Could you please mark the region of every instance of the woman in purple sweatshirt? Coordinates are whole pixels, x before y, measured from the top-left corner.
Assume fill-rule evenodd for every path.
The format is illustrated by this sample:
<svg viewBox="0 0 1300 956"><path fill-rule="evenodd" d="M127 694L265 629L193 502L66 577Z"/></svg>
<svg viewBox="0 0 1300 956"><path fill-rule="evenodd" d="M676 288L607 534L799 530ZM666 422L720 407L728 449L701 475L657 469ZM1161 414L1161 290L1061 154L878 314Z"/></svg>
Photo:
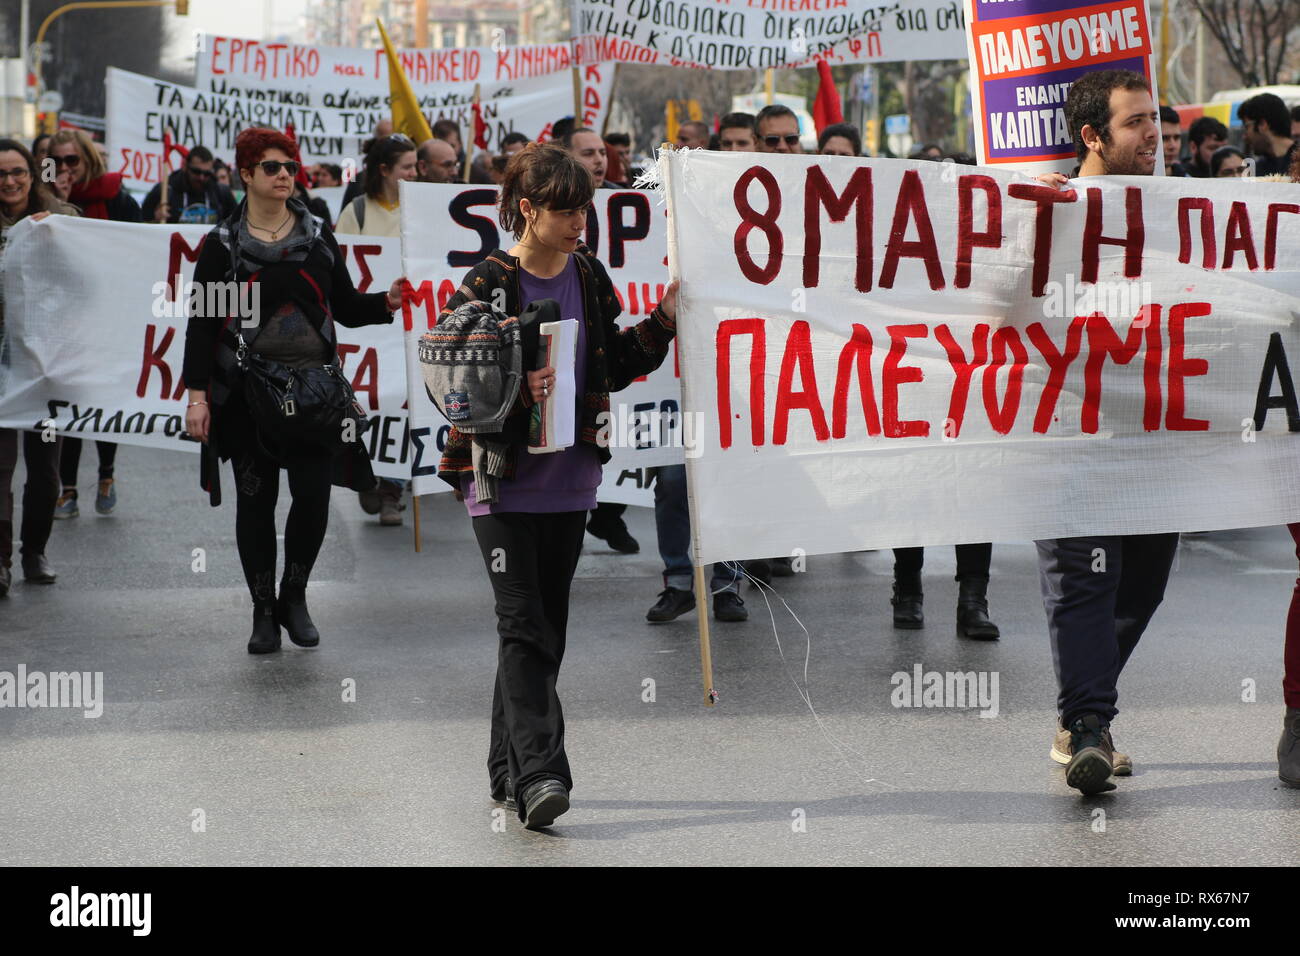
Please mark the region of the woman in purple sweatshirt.
<svg viewBox="0 0 1300 956"><path fill-rule="evenodd" d="M545 827L568 809L572 780L564 746L564 723L555 685L564 651L570 586L582 546L585 516L594 504L608 450L598 439L601 413L609 411L609 395L659 367L675 334L676 284L670 285L660 305L641 323L623 330L615 321L622 309L603 265L580 244L595 186L588 171L557 144L531 144L509 160L498 201L500 223L518 240L508 252L496 250L471 270L441 313L446 316L465 302L477 300L497 304L507 315L518 316L533 301L550 298L559 304L561 319L579 319L576 364L578 441L567 450L532 456L520 445L510 446L510 463L491 504L478 501L471 462L471 436L451 430L438 474L463 495L494 591L500 642L488 761L492 798L515 810L528 828ZM528 372L512 415L524 415L555 386L554 368Z"/></svg>

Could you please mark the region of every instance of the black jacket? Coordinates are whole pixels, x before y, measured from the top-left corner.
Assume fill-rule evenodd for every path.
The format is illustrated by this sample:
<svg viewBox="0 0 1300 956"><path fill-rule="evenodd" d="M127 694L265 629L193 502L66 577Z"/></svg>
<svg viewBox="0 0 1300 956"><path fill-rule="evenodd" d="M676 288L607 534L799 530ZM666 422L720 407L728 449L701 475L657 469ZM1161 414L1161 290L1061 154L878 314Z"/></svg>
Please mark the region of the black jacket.
<svg viewBox="0 0 1300 956"><path fill-rule="evenodd" d="M215 211L218 222L227 219L234 211L237 204L230 188L209 177L203 192L196 192L190 187L187 172L183 168L173 172L168 178L168 223L179 223L182 212L187 206L204 205ZM161 184L156 184L145 197L142 208L143 219L147 222L153 222L155 213L161 200ZM204 223L211 220L198 220Z"/></svg>
<svg viewBox="0 0 1300 956"><path fill-rule="evenodd" d="M257 282L260 314L270 316L284 303L293 301L327 342L332 356L337 351L332 326L326 319L348 327L392 323L393 317L386 304L387 291L363 294L356 290L329 225L309 213L299 201L291 199L288 206L301 216L306 215L314 236L305 260L274 263L251 273L242 266L233 273L238 282ZM248 421L238 389L238 371L235 360L237 315L205 315L201 296L187 323L183 375L186 388L207 390L211 420L209 441L203 448L200 479L214 506L221 502L216 458L228 459L253 436L222 427L228 422ZM213 228L204 239L195 268L194 283L202 291L207 283L227 281L232 275L232 247L245 206L242 202L231 216ZM334 459L333 483L367 491L376 485L367 450L359 441L343 446Z"/></svg>

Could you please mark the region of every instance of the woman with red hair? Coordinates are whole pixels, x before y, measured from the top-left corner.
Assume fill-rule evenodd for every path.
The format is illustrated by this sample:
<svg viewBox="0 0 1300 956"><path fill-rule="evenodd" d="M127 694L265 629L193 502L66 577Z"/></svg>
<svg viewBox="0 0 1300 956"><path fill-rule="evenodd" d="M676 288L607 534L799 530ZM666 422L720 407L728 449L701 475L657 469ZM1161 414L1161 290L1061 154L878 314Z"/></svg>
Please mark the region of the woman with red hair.
<svg viewBox="0 0 1300 956"><path fill-rule="evenodd" d="M280 626L297 646L314 647L320 639L304 600L307 581L325 536L331 483L366 492L377 484L359 434L341 437L333 449L275 440L242 395L239 369L241 350L293 369L338 365L335 322L349 327L391 323L400 302L401 278L385 293L358 294L330 227L293 195L298 168L293 140L273 129L248 128L236 140L235 166L247 192L242 204L206 236L193 279L201 291L193 306L186 333L184 379L190 392L186 420L188 433L202 442L201 483L214 507L220 503L219 461L231 459L236 480L236 541L255 612L249 653L268 653L280 649ZM277 556L275 513L281 468L286 469L292 501L284 534L285 564L277 601L275 583Z"/></svg>

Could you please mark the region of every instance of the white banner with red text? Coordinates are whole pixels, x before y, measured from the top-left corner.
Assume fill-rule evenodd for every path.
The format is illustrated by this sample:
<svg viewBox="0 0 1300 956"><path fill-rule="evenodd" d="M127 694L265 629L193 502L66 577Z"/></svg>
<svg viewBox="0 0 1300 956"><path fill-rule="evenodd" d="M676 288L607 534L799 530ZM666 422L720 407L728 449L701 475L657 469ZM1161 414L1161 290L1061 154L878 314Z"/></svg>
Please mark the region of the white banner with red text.
<svg viewBox="0 0 1300 956"><path fill-rule="evenodd" d="M756 69L809 67L826 58L831 64L958 59L966 57L965 13L961 0L901 0L892 4L873 0L739 0L720 3L715 0L572 0L572 34L581 63L608 61L707 69Z"/></svg>
<svg viewBox="0 0 1300 956"><path fill-rule="evenodd" d="M1066 536L1131 534L1260 526L1300 520L1300 413L1288 362L1300 362L1300 186L1286 184L1142 177L1080 178L1061 191L1012 173L904 161L792 156L672 151L661 160L670 209L670 262L683 283L678 322L685 414L704 420L696 454L687 457L697 561Z"/></svg>
<svg viewBox="0 0 1300 956"><path fill-rule="evenodd" d="M185 434L186 393L182 373L190 285L200 245L210 227L198 226L167 227L52 216L40 222L24 220L9 231L3 259L4 343L0 365L0 427L39 430L51 428L63 435L195 452L199 446ZM363 436L377 474L400 479L411 474L406 428L404 355L400 324L351 328L336 324L341 363L372 423ZM353 280L361 291L385 291L400 274L400 239L340 236L339 240Z"/></svg>
<svg viewBox="0 0 1300 956"><path fill-rule="evenodd" d="M429 125L443 118L457 122L465 145L473 138L472 100L478 84L488 147L495 151L506 134L519 131L533 140L548 136L551 124L561 117L575 115L574 66L569 42L555 44L443 49L403 49L396 52ZM296 105L348 111L369 135L377 119L390 115L388 69L383 49L307 45L198 34L196 57L196 84L201 90ZM601 131L608 108L614 65L592 61L582 67L579 74L583 124Z"/></svg>
<svg viewBox="0 0 1300 956"><path fill-rule="evenodd" d="M435 325L440 309L460 287L466 272L497 248L508 250L515 240L499 226L496 207L497 187L402 183L401 190L404 268L412 289L403 308L411 438L441 448L451 427L427 394L418 359L419 336ZM600 500L652 505L645 468L682 462L693 442L695 432L680 415L680 392L675 346L657 371L610 396L611 410L607 431L612 458L605 468ZM598 190L589 216L585 242L607 269L624 311L619 320L624 326L643 321L658 302L667 283L665 207L654 202L655 195L641 190ZM413 465L412 478L418 494L446 484L436 477L437 460L425 458Z"/></svg>

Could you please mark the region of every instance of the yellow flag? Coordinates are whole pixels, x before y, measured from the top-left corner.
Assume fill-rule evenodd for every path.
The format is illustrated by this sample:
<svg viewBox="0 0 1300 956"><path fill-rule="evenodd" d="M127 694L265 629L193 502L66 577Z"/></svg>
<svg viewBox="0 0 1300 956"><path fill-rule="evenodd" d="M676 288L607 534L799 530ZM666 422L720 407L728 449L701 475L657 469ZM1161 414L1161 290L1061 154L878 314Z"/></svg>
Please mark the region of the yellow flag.
<svg viewBox="0 0 1300 956"><path fill-rule="evenodd" d="M432 132L425 117L421 111L408 79L402 69L382 22L376 19L383 42L388 62L392 118L394 132L404 133L418 145L432 138Z"/></svg>

